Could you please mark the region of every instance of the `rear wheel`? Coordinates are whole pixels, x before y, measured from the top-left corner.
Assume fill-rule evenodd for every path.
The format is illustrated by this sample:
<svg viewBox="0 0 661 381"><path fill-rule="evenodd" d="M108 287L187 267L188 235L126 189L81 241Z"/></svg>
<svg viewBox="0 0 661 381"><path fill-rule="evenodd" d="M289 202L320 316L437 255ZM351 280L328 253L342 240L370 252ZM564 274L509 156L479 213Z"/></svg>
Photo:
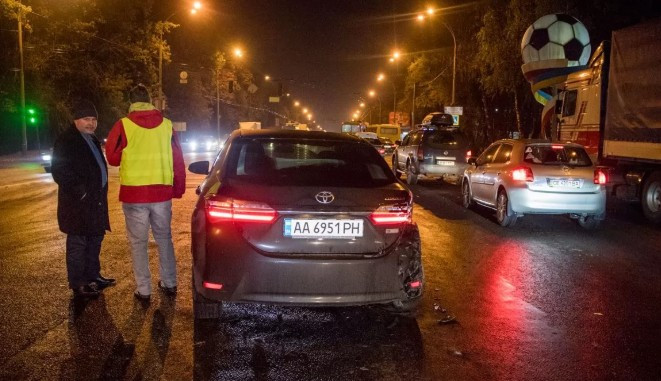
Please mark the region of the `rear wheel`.
<svg viewBox="0 0 661 381"><path fill-rule="evenodd" d="M406 170L407 180L407 184L412 185L418 184L417 183L418 179L418 175L415 172L414 165L410 162L408 162L407 165Z"/></svg>
<svg viewBox="0 0 661 381"><path fill-rule="evenodd" d="M645 183L641 197L641 202L644 215L651 221L657 224L661 223L661 172L653 172Z"/></svg>
<svg viewBox="0 0 661 381"><path fill-rule="evenodd" d="M473 202L472 197L470 191L470 185L468 184L468 180L465 179L462 183L462 203L465 208L469 208L473 206Z"/></svg>
<svg viewBox="0 0 661 381"><path fill-rule="evenodd" d="M509 200L507 194L503 189L498 194L497 200L496 217L498 222L501 226L506 227L513 226L515 223L517 218L509 209Z"/></svg>
<svg viewBox="0 0 661 381"><path fill-rule="evenodd" d="M596 216L592 215L593 216L582 216L580 217L576 220L579 226L586 230L594 230L599 227L601 223L601 219L597 219Z"/></svg>

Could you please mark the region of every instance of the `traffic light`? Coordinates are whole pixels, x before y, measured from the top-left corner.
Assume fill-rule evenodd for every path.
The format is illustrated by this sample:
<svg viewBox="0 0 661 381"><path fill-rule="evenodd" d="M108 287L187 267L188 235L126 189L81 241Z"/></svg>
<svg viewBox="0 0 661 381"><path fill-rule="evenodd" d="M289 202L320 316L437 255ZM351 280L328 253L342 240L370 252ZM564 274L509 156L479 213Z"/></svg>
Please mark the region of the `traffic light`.
<svg viewBox="0 0 661 381"><path fill-rule="evenodd" d="M27 119L30 124L35 124L37 123L36 110L33 108L31 107L27 109Z"/></svg>

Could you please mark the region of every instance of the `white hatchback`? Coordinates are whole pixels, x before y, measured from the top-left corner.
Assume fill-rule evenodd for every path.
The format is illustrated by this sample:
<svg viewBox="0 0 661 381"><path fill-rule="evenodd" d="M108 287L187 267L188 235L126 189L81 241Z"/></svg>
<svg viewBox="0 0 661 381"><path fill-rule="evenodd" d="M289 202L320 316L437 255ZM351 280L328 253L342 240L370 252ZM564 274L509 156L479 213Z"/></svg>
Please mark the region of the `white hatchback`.
<svg viewBox="0 0 661 381"><path fill-rule="evenodd" d="M588 229L595 229L605 217L607 171L594 166L583 146L571 143L555 143L537 140L516 140L507 139L497 141L489 146L477 159L470 159L462 181L462 191L463 205L468 208L475 203L495 209L497 222L503 226L512 226L518 218L526 214L567 214L576 220L581 227Z"/></svg>

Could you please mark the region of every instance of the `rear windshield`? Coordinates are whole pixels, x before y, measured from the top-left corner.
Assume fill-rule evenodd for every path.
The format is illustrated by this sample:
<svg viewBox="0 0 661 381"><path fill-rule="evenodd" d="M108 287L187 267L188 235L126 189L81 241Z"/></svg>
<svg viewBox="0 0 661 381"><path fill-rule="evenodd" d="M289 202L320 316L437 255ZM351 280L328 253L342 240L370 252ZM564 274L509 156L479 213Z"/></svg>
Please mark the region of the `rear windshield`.
<svg viewBox="0 0 661 381"><path fill-rule="evenodd" d="M397 135L398 131L397 128L385 127L381 127L380 133L386 135Z"/></svg>
<svg viewBox="0 0 661 381"><path fill-rule="evenodd" d="M555 145L528 145L524 151L524 161L531 164L554 165L560 164L580 167L591 166L592 163L588 155L582 147Z"/></svg>
<svg viewBox="0 0 661 381"><path fill-rule="evenodd" d="M454 149L465 148L467 145L467 141L463 135L458 131L447 131L437 130L428 132L426 139L426 145L434 148L445 149Z"/></svg>
<svg viewBox="0 0 661 381"><path fill-rule="evenodd" d="M238 139L232 144L224 177L259 184L279 186L326 186L349 187L377 187L393 183L397 181L386 163L374 148L369 145L357 142L301 139L265 139Z"/></svg>

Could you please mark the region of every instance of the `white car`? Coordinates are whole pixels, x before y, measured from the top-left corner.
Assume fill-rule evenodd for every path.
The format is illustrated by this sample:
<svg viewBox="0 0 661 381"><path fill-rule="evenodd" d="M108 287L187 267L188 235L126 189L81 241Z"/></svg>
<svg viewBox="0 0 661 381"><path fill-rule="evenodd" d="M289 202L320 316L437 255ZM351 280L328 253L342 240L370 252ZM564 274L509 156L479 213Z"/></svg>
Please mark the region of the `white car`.
<svg viewBox="0 0 661 381"><path fill-rule="evenodd" d="M572 218L576 219L579 225L587 229L595 229L605 217L607 171L594 166L582 145L570 143L564 144L538 140L516 140L507 139L497 141L489 146L477 159L473 158L469 159L469 168L465 170L462 182L462 191L463 205L467 208L476 203L496 210L496 219L501 226L512 226L518 218L528 214L567 214Z"/></svg>

